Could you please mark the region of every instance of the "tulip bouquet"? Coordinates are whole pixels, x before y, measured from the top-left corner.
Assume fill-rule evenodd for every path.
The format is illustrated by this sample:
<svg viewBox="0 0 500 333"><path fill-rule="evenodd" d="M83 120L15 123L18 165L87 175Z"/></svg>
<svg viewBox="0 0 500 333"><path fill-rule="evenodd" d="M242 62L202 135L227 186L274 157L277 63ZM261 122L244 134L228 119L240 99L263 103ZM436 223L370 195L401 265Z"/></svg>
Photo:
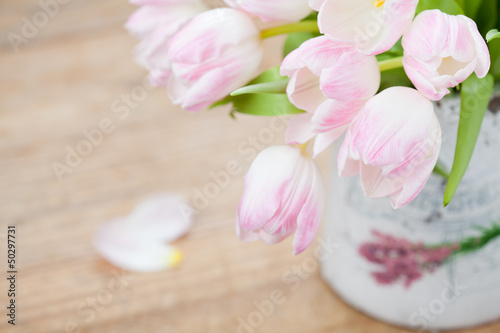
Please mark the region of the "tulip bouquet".
<svg viewBox="0 0 500 333"><path fill-rule="evenodd" d="M136 49L136 60L150 71L150 83L165 88L173 103L193 112L226 104L232 105L231 115L242 113L261 116L291 116L284 145L267 148L257 156L245 178L245 189L238 209L236 227L239 238L246 241L259 240L273 245L294 233L294 253L298 254L308 247L315 237L323 213L325 192L322 176L313 159L336 140L343 140L338 156L339 176L359 176L365 195L372 198L389 197L394 209L406 205L417 196L433 171L448 179L444 204L450 202L467 168L496 81L500 78L500 24L497 20L498 4L496 0L254 0L224 0L227 7L210 9L202 0L129 0L140 7L129 19L125 27L141 40ZM462 100L460 121L454 164L449 172L440 166L441 128L432 103L453 92L460 92ZM284 49L284 61L273 68L259 72L264 54L262 39L287 34Z"/></svg>

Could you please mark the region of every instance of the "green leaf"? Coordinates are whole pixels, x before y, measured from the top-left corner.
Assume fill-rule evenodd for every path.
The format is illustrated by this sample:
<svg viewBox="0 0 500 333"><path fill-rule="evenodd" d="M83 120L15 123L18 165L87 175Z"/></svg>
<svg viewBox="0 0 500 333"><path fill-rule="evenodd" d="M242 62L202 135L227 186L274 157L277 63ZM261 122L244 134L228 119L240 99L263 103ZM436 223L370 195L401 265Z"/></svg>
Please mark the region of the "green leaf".
<svg viewBox="0 0 500 333"><path fill-rule="evenodd" d="M500 38L500 31L499 33L498 29L491 29L486 35L486 39L488 43L495 39Z"/></svg>
<svg viewBox="0 0 500 333"><path fill-rule="evenodd" d="M465 15L473 19L475 19L480 6L483 0L456 0L458 4L462 7L465 13Z"/></svg>
<svg viewBox="0 0 500 333"><path fill-rule="evenodd" d="M263 94L282 94L286 93L286 89L289 81L289 79L284 79L276 81L255 84L246 86L236 90L229 95L234 96L253 93L256 94L258 93Z"/></svg>
<svg viewBox="0 0 500 333"><path fill-rule="evenodd" d="M406 74L403 68L395 68L397 69L392 69L381 73L381 81L380 85L379 92L384 90L390 87L399 86L413 87L413 85Z"/></svg>
<svg viewBox="0 0 500 333"><path fill-rule="evenodd" d="M485 114L493 91L494 81L493 76L490 74L480 80L474 73L467 80L463 82L461 90L461 109L456 148L453 166L449 178L444 197L444 206L447 206L451 201L466 171L472 156Z"/></svg>
<svg viewBox="0 0 500 333"><path fill-rule="evenodd" d="M212 105L211 108L232 103L233 107L232 114L235 112L260 116L278 116L302 113L305 112L298 109L290 103L286 94L282 93L277 94L263 93L247 93L235 96L228 96L224 99ZM250 82L249 86L258 85L264 83L270 83L278 81L288 80L279 74L279 66L276 66L265 72Z"/></svg>
<svg viewBox="0 0 500 333"><path fill-rule="evenodd" d="M482 36L485 36L491 29L495 28L497 23L498 7L498 0L483 0L480 6L477 14L475 18L475 21Z"/></svg>
<svg viewBox="0 0 500 333"><path fill-rule="evenodd" d="M452 15L457 15L464 14L464 10L462 8L457 2L456 0L420 0L416 12L418 14L424 10L438 9L445 13ZM473 0L466 0L469 1L475 1Z"/></svg>
<svg viewBox="0 0 500 333"><path fill-rule="evenodd" d="M491 41L488 45L489 51L490 51L491 61L491 67L490 71L495 77L495 79L500 80L500 39L496 39Z"/></svg>
<svg viewBox="0 0 500 333"><path fill-rule="evenodd" d="M320 36L320 34L319 33L307 32L300 32L296 33L292 33L288 35L284 45L283 52L283 56L285 57L294 50L298 48L302 43L312 38L314 38Z"/></svg>

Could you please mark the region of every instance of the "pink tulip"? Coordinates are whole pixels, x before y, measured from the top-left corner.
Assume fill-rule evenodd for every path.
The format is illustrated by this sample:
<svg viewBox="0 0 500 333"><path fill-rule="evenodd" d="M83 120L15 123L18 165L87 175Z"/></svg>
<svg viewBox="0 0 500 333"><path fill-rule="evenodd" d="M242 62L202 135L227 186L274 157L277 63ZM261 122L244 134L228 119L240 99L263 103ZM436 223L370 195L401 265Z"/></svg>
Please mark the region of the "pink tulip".
<svg viewBox="0 0 500 333"><path fill-rule="evenodd" d="M171 64L172 73L168 80L167 89L174 104L181 104L185 110L196 111L204 108L223 98L230 93L250 81L257 73L263 57L263 50L259 30L249 16L242 12L227 8L218 8L198 15L171 39L168 54L168 60Z"/></svg>
<svg viewBox="0 0 500 333"><path fill-rule="evenodd" d="M125 26L131 34L142 40L135 50L135 57L137 62L142 66L150 70L150 80L152 84L159 86L164 86L169 75L169 63L167 59L168 43L171 37L176 33L191 19L198 14L209 9L201 0L136 0L131 3L143 6L131 15Z"/></svg>
<svg viewBox="0 0 500 333"><path fill-rule="evenodd" d="M265 0L223 0L226 4L234 8L243 10L249 14L253 15L265 22L272 22L281 21L294 22L299 21L307 16L311 13L311 9L308 4L308 0L271 0L273 1Z"/></svg>
<svg viewBox="0 0 500 333"><path fill-rule="evenodd" d="M361 174L361 183L366 196L373 198L378 198L390 196L393 208L397 208L407 204L417 196L428 179L436 163L441 145L441 128L433 109L433 104L416 90L404 87L393 87L385 90L369 100L361 112L348 129L346 136L338 156L338 167L340 176L350 176Z"/></svg>
<svg viewBox="0 0 500 333"><path fill-rule="evenodd" d="M293 144L303 144L310 140L316 135L316 139L314 147L314 155L318 154L344 133L350 123L368 99L375 95L380 86L380 70L375 57L361 54L350 45L342 42L332 41L322 36L307 41L286 57L281 66L281 74L291 77L287 90L288 98L296 107L308 112L292 118L287 133L287 142Z"/></svg>
<svg viewBox="0 0 500 333"><path fill-rule="evenodd" d="M414 17L416 8L418 4L418 0L352 0L348 1L342 0L309 0L310 6L319 12L318 23L321 32L333 39L351 43L361 52L368 55L374 55L382 53L390 49L398 41L410 24Z"/></svg>
<svg viewBox="0 0 500 333"><path fill-rule="evenodd" d="M239 238L244 241L260 240L268 244L274 244L283 240L295 232L293 245L295 254L301 253L312 243L318 230L323 213L325 192L323 180L320 172L313 160L297 147L287 146L272 146L261 152L253 162L245 178L245 190L238 209L236 228Z"/></svg>
<svg viewBox="0 0 500 333"><path fill-rule="evenodd" d="M416 17L409 30L403 37L404 58L403 63L406 73L417 89L426 97L435 101L442 99L445 95L450 93L449 89L456 86L466 80L474 71L480 79L488 73L490 66L490 57L487 45L479 33L475 21L463 15L453 16L443 13L438 10L429 10L421 13Z"/></svg>

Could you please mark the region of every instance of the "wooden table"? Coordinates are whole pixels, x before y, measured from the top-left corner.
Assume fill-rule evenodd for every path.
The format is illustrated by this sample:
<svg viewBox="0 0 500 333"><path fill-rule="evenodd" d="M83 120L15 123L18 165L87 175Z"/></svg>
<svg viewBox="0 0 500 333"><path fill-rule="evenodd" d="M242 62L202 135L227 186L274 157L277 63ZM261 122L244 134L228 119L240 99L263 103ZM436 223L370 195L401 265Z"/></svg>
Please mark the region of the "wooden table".
<svg viewBox="0 0 500 333"><path fill-rule="evenodd" d="M270 119L239 116L237 121L232 120L224 109L191 114L171 105L163 88L140 94L145 71L133 63L132 50L136 41L121 28L134 7L118 0L95 1L73 0L53 8L54 16L45 22L37 0L4 0L0 5L0 57L1 61L0 116L0 257L2 272L6 271L6 237L8 224L17 226L17 318L15 327L6 324L7 281L3 276L0 280L1 332L212 332L216 333L237 332L240 317L246 320L256 308L255 304L269 299L274 290L282 290L286 299L252 332L337 332L341 333L372 332L408 332L375 321L347 306L322 282L318 270L303 279L298 290L292 292L281 276L311 255L311 251L297 257L292 256L291 240L272 248L258 243L244 244L237 240L234 231L234 215L242 189L242 177L249 164L248 155L240 154L238 148L269 125ZM91 238L100 223L114 217L126 215L143 198L155 192L173 191L190 198L211 180L209 173L223 170L229 160L236 160L243 170L196 216L196 223L189 235L174 243L185 252L185 259L179 268L155 274L136 274L121 272L102 259L92 247ZM77 149L85 137L84 133L103 125L107 130L81 161L65 164L68 150ZM39 23L38 31L18 45L18 53L11 46L12 32L21 35L26 20ZM264 67L278 64L281 38L266 41L266 46L271 50ZM479 333L500 332L500 323L470 331ZM271 143L283 143L283 130L276 131ZM328 175L328 155L318 161ZM54 172L54 162L66 165L65 169ZM128 106L121 101L131 95L135 97Z"/></svg>

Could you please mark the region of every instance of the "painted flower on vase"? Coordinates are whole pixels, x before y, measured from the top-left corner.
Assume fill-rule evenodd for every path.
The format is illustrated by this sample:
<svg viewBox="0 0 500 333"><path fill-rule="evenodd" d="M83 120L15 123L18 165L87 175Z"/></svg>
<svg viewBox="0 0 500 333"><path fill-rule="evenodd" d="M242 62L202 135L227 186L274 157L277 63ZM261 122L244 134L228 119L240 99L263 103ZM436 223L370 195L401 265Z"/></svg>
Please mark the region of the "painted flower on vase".
<svg viewBox="0 0 500 333"><path fill-rule="evenodd" d="M480 34L474 21L463 15L454 16L443 13L438 10L429 10L421 13L416 17L409 30L404 36L402 41L404 52L403 65L408 76L417 89L425 96L435 102L450 93L450 89L465 81L474 71L480 79L488 73L490 66L490 54L485 41Z"/></svg>
<svg viewBox="0 0 500 333"><path fill-rule="evenodd" d="M288 144L303 144L315 137L314 155L318 154L328 147L332 142L343 134L352 120L361 109L365 102L378 91L380 83L380 70L375 57L361 54L354 49L351 45L341 42L332 41L323 36L307 40L296 50L290 53L283 61L280 70L282 75L290 77L287 92L290 102L300 109L307 112L291 119L286 135Z"/></svg>
<svg viewBox="0 0 500 333"><path fill-rule="evenodd" d="M445 245L434 247L426 246L422 243L413 243L406 239L402 238L397 238L378 231L372 231L376 240L371 242L366 242L361 245L359 249L360 255L370 262L380 265L382 270L374 272L372 274L377 283L386 285L396 283L400 281L404 283L405 287L409 287L426 273L431 273L445 262L459 248L459 244L451 245Z"/></svg>
<svg viewBox="0 0 500 333"><path fill-rule="evenodd" d="M228 8L220 8L205 12L197 16L192 20L171 39L167 57L171 71L167 83L168 93L173 103L181 105L185 109L191 111L197 111L209 106L250 81L257 73L263 57L263 50L259 30L251 18L246 14L240 11Z"/></svg>
<svg viewBox="0 0 500 333"><path fill-rule="evenodd" d="M379 198L390 196L393 208L398 208L405 205L414 199L426 183L436 164L441 145L441 128L431 102L414 89L403 87L393 87L385 90L369 100L355 120L350 125L338 156L338 168L340 176L352 176L360 174L362 187L366 196L372 198Z"/></svg>
<svg viewBox="0 0 500 333"><path fill-rule="evenodd" d="M299 21L309 15L312 11L308 4L308 0L271 0L273 1L265 0L223 0L226 4L234 8L242 10L249 14L257 17L264 22L294 22Z"/></svg>
<svg viewBox="0 0 500 333"><path fill-rule="evenodd" d="M395 43L399 40L414 18L418 0L353 0L349 1L341 0L310 0L309 2L312 8L319 11L318 24L321 32L330 38L346 42L351 43L361 52L368 55L375 55L383 53L393 47Z"/></svg>
<svg viewBox="0 0 500 333"><path fill-rule="evenodd" d="M236 230L240 239L244 241L254 241L260 239L263 243L272 244L280 242L295 232L293 244L294 254L298 254L304 251L313 241L319 228L323 213L325 197L324 183L318 167L302 148L282 145L280 146L271 146L260 153L253 162L245 178L245 189L237 212Z"/></svg>

